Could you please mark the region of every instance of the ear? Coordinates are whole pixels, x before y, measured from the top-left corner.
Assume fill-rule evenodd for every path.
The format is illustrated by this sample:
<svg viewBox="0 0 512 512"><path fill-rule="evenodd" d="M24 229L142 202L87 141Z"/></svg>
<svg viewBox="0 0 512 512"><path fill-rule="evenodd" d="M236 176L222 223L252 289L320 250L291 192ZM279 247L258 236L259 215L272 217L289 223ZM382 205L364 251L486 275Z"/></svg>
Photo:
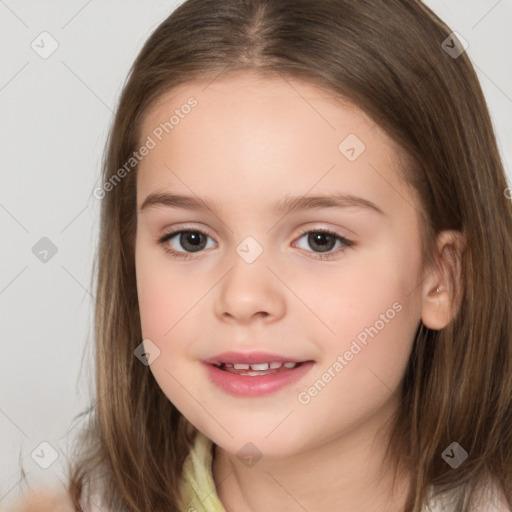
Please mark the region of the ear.
<svg viewBox="0 0 512 512"><path fill-rule="evenodd" d="M461 267L462 255L466 246L466 239L461 232L453 230L446 230L439 234L436 242L437 252L434 256L436 263L435 268L430 270L423 283L422 294L422 311L421 316L423 324L430 329L437 330L444 328L455 316L459 308L463 290L463 285L461 273Z"/></svg>

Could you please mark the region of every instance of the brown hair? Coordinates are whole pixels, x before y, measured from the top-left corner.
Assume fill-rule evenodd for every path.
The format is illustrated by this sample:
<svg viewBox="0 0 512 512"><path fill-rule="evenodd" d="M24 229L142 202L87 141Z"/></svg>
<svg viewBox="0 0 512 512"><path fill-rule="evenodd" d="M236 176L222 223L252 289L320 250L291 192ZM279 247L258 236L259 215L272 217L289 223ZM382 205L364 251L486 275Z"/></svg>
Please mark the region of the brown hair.
<svg viewBox="0 0 512 512"><path fill-rule="evenodd" d="M466 53L454 58L440 46L452 31L418 0L189 0L180 5L150 36L134 62L120 99L105 156L102 179L105 184L139 147L141 121L154 103L175 86L195 80L212 80L221 75L246 70L306 81L356 104L387 132L408 155L407 179L420 195L425 269L435 263L435 235L448 228L462 232L468 241L460 259L462 296L457 314L446 328L434 332L420 323L402 388L402 399L387 453L397 472L398 462L404 463L413 478L405 511L419 512L432 485L441 491L457 489L456 511L469 511L478 490L493 480L512 504L512 296L512 208L504 193L507 185L487 108L477 77ZM183 463L194 441L195 429L164 395L148 369L133 354L142 339L135 278L134 245L136 226L136 167L103 197L101 207L101 230L97 261L97 300L95 314L96 400L90 422L82 437L83 454L72 466L69 490L76 506L93 476L103 479L105 502L112 511L183 511L179 492ZM455 440L469 453L467 461L453 470L440 455Z"/></svg>

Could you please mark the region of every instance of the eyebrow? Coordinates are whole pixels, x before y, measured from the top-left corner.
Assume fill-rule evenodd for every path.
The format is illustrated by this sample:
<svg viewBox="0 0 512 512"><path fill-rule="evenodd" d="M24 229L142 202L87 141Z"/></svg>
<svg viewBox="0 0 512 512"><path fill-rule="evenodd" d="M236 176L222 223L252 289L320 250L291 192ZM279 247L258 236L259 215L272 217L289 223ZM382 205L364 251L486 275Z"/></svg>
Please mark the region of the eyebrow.
<svg viewBox="0 0 512 512"><path fill-rule="evenodd" d="M372 202L366 199L351 194L333 193L335 194L311 196L286 196L273 205L273 212L278 215L286 214L295 209L300 210L327 208L338 208L357 207L366 209L385 216L384 211ZM190 210L210 210L214 212L219 210L218 204L214 201L208 198L201 199L196 197L173 194L162 192L151 193L147 196L139 209L139 214L147 209L154 207L180 208Z"/></svg>

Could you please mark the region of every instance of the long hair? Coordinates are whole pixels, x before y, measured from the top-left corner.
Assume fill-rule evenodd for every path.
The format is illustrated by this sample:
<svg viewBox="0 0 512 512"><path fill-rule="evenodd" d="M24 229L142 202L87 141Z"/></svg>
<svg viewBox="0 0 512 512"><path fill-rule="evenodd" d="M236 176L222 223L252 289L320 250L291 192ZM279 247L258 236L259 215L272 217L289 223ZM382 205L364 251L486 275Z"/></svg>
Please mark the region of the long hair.
<svg viewBox="0 0 512 512"><path fill-rule="evenodd" d="M432 485L440 491L456 490L455 510L470 511L478 490L495 481L510 504L512 500L512 270L512 207L506 196L507 183L484 96L467 54L452 55L443 44L452 32L428 7L415 0L186 0L150 36L134 62L122 92L107 143L102 172L103 183L109 183L141 144L141 120L158 99L176 86L194 80L214 80L228 74L249 70L286 79L301 79L351 101L364 111L396 141L409 158L405 177L421 197L422 247L425 266L435 263L435 237L441 230L459 230L468 240L461 257L460 306L449 326L436 332L419 324L401 390L402 400L394 422L387 453L390 468L405 464L412 478L405 512L420 512ZM95 401L91 408L91 418L80 439L81 454L70 469L69 491L78 511L80 500L96 478L101 480L105 502L111 510L146 512L184 510L179 491L183 465L197 432L166 397L149 371L133 354L142 339L136 286L134 248L136 225L136 166L112 187L105 188L101 203L100 238L98 247L95 322ZM458 442L470 456L455 470L441 456L450 443Z"/></svg>

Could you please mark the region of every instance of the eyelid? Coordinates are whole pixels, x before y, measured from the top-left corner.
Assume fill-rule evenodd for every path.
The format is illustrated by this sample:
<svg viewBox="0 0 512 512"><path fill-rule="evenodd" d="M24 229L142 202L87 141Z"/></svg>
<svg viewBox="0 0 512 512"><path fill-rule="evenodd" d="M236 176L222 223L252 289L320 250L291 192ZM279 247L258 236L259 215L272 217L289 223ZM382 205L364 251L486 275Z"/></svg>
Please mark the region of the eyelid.
<svg viewBox="0 0 512 512"><path fill-rule="evenodd" d="M214 240L214 237L207 227L199 227L190 223L181 224L175 225L171 228L162 230L163 234L159 237L160 239L165 237L172 233L176 234L182 231L196 231L207 235ZM315 224L314 226L301 227L298 234L293 235L295 240L301 237L305 234L312 231L324 231L329 232L344 239L349 240L345 235L339 233L337 229L323 226L319 226ZM347 228L343 228L349 231L355 235L355 233Z"/></svg>
<svg viewBox="0 0 512 512"><path fill-rule="evenodd" d="M162 229L163 233L160 238L164 237L171 233L177 234L182 231L195 231L203 233L207 235L211 238L214 238L210 230L202 225L198 226L197 224L189 223L184 223L182 224L178 224L171 227Z"/></svg>

